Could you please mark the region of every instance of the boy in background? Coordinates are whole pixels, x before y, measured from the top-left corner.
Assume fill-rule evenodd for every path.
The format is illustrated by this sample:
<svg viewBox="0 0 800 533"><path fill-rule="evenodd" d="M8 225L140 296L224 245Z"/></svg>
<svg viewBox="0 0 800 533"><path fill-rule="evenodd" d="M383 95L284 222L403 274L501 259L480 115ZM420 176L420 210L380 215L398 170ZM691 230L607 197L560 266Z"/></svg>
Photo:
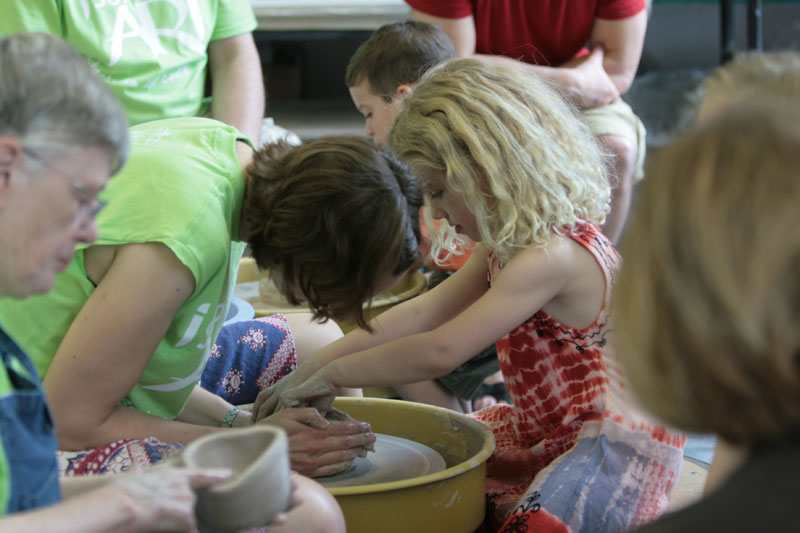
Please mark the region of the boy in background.
<svg viewBox="0 0 800 533"><path fill-rule="evenodd" d="M395 21L381 26L353 53L346 70L345 80L354 104L365 120L365 132L377 145L384 147L395 117L400 111L403 101L411 95L417 82L426 71L439 63L458 57L452 42L440 27L434 24L409 19ZM451 373L436 380L395 387L400 395L408 400L431 404L465 412L481 409L508 398L500 372L495 347L491 346ZM460 254L440 254L440 250L431 250L428 227L438 228L439 221L434 222L424 207L420 212L422 236L421 250L425 255L425 266L433 271L430 278L429 289L435 286L463 265L470 256L474 244L463 236L459 248Z"/></svg>

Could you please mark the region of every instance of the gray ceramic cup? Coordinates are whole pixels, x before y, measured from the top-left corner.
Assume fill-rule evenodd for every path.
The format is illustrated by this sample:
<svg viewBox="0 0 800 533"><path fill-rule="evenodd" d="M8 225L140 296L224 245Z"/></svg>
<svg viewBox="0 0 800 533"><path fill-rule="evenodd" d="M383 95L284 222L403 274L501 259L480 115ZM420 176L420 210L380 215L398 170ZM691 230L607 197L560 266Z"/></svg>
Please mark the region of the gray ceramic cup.
<svg viewBox="0 0 800 533"><path fill-rule="evenodd" d="M264 425L259 425L241 429L232 429L208 435L195 440L186 447L178 462L187 467L208 468L223 468L231 470L233 477L229 481L206 488L197 490L196 516L202 527L213 531L233 532L269 524L278 513L288 510L291 496L290 465L287 434L282 429Z"/></svg>

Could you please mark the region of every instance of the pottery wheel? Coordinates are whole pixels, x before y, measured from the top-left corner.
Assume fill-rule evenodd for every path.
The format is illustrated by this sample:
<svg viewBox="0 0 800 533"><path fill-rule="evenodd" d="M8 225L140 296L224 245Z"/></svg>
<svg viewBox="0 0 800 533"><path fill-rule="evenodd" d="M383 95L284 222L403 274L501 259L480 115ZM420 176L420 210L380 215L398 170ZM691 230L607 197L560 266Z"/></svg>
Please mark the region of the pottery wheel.
<svg viewBox="0 0 800 533"><path fill-rule="evenodd" d="M376 434L375 451L368 453L366 458L357 457L353 463L347 470L331 476L316 478L314 479L325 487L340 487L375 484L402 480L434 473L444 470L446 466L444 459L438 452L423 444L403 438L384 434Z"/></svg>

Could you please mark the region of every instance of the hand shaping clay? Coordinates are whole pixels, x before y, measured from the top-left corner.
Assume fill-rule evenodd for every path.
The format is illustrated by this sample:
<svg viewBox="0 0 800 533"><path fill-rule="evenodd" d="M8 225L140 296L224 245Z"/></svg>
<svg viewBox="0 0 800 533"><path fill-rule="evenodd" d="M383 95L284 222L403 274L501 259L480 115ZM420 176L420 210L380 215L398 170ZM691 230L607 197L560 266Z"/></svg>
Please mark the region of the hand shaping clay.
<svg viewBox="0 0 800 533"><path fill-rule="evenodd" d="M367 454L366 458L357 457L352 465L347 470L331 476L316 478L314 479L327 488L375 484L402 480L434 473L444 470L446 466L444 459L438 452L423 444L404 438L383 434L376 434L375 451Z"/></svg>

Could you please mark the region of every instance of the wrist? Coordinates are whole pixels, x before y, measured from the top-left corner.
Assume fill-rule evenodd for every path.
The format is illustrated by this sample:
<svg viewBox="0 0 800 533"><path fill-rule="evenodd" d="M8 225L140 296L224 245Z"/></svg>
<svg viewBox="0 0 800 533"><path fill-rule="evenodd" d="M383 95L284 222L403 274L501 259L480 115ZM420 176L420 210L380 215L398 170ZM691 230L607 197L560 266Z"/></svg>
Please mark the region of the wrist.
<svg viewBox="0 0 800 533"><path fill-rule="evenodd" d="M252 425L252 413L247 410L242 409L237 412L231 427L236 428L246 427Z"/></svg>
<svg viewBox="0 0 800 533"><path fill-rule="evenodd" d="M220 424L220 427L227 428L233 427L233 425L237 417L242 410L242 409L237 406L233 406L224 416Z"/></svg>
<svg viewBox="0 0 800 533"><path fill-rule="evenodd" d="M252 424L251 420L252 414L251 412L234 405L226 414L220 423L220 427L224 428L237 427L244 427Z"/></svg>

